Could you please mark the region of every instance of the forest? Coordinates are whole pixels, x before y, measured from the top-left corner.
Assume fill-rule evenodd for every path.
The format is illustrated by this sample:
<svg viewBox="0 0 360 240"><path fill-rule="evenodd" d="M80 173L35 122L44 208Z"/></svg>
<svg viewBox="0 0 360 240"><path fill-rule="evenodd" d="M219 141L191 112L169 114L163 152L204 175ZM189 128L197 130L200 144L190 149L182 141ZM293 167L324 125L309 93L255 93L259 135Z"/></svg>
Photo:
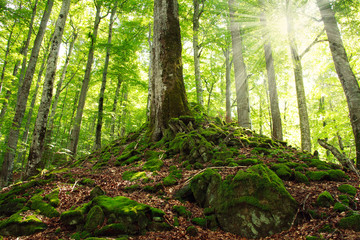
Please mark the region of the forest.
<svg viewBox="0 0 360 240"><path fill-rule="evenodd" d="M0 167L0 236L12 237L28 235L28 239L95 239L106 236L122 239L236 239L251 238L351 239L359 232L360 218L357 192L360 176L360 95L360 2L356 0L153 0L136 1L132 0L0 0ZM284 206L276 206L280 200Z"/></svg>

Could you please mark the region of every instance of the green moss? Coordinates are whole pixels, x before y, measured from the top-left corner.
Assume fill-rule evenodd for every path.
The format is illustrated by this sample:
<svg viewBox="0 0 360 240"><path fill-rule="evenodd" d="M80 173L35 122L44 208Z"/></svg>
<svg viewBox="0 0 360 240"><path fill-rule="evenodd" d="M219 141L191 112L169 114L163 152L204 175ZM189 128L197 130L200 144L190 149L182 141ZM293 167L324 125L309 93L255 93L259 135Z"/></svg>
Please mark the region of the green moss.
<svg viewBox="0 0 360 240"><path fill-rule="evenodd" d="M304 183L308 184L309 182L308 178L306 177L307 176L297 171L295 171L294 174L295 181L300 183Z"/></svg>
<svg viewBox="0 0 360 240"><path fill-rule="evenodd" d="M27 201L25 198L15 198L15 196L10 197L5 200L1 200L0 203L0 216L10 216L15 213L22 209Z"/></svg>
<svg viewBox="0 0 360 240"><path fill-rule="evenodd" d="M138 185L140 184L133 184L135 185L128 186L124 188L124 191L129 192L131 192L136 191L141 189L142 188Z"/></svg>
<svg viewBox="0 0 360 240"><path fill-rule="evenodd" d="M246 159L238 160L236 163L241 166L247 166L254 165L259 163L259 160L257 159L253 159L249 158L251 159Z"/></svg>
<svg viewBox="0 0 360 240"><path fill-rule="evenodd" d="M190 218L192 214L191 212L186 209L186 207L182 206L174 205L173 207L173 211L179 215L180 216L187 217L185 218Z"/></svg>
<svg viewBox="0 0 360 240"><path fill-rule="evenodd" d="M177 182L176 178L172 175L170 175L166 177L163 179L163 183L166 187L167 186L175 185Z"/></svg>
<svg viewBox="0 0 360 240"><path fill-rule="evenodd" d="M122 174L122 176L123 180L134 181L141 179L142 180L146 178L147 178L147 176L146 172L127 171Z"/></svg>
<svg viewBox="0 0 360 240"><path fill-rule="evenodd" d="M5 236L18 236L31 235L38 232L45 230L48 226L40 220L37 216L33 215L26 216L26 217L22 216L20 212L18 212L9 217L7 220L1 221L0 222L0 235Z"/></svg>
<svg viewBox="0 0 360 240"><path fill-rule="evenodd" d="M174 227L176 227L180 226L178 217L174 217L174 224L173 222Z"/></svg>
<svg viewBox="0 0 360 240"><path fill-rule="evenodd" d="M356 214L355 214L348 217L343 218L339 221L338 226L341 228L346 229L350 229L359 232L360 230L360 215Z"/></svg>
<svg viewBox="0 0 360 240"><path fill-rule="evenodd" d="M277 169L275 173L279 176L279 178L283 179L284 180L290 180L292 176L292 172L285 168L280 168L278 169Z"/></svg>
<svg viewBox="0 0 360 240"><path fill-rule="evenodd" d="M188 235L194 237L198 235L198 229L194 226L189 226L188 228L187 226L186 232Z"/></svg>
<svg viewBox="0 0 360 240"><path fill-rule="evenodd" d="M343 193L350 194L348 195L354 196L356 195L357 189L351 185L347 184L342 184L344 185L340 185L338 188L339 191Z"/></svg>
<svg viewBox="0 0 360 240"><path fill-rule="evenodd" d="M103 227L99 230L98 230L94 233L99 236L115 236L123 234L125 234L129 231L127 231L127 227L124 224L120 223L112 223L114 224L109 224Z"/></svg>
<svg viewBox="0 0 360 240"><path fill-rule="evenodd" d="M325 207L330 207L334 202L334 200L330 193L327 191L325 191L321 193L318 197L316 202L318 206Z"/></svg>
<svg viewBox="0 0 360 240"><path fill-rule="evenodd" d="M327 171L329 175L330 180L337 181L341 181L347 178L346 173L345 175L344 171L340 170L339 169L335 170L332 169Z"/></svg>
<svg viewBox="0 0 360 240"><path fill-rule="evenodd" d="M101 207L96 205L93 207L92 207L87 216L86 223L84 227L85 230L89 232L93 232L94 231L100 226L103 224L105 217L104 213Z"/></svg>
<svg viewBox="0 0 360 240"><path fill-rule="evenodd" d="M102 187L98 186L96 186L91 190L90 195L90 199L92 199L98 196L105 195L105 191L100 188Z"/></svg>
<svg viewBox="0 0 360 240"><path fill-rule="evenodd" d="M204 168L204 165L200 163L196 162L195 162L193 166L194 169L199 170Z"/></svg>
<svg viewBox="0 0 360 240"><path fill-rule="evenodd" d="M54 190L50 193L48 194L43 198L46 200L54 207L55 207L59 206L60 202L58 195L59 195L59 190L58 188Z"/></svg>
<svg viewBox="0 0 360 240"><path fill-rule="evenodd" d="M215 214L215 209L213 208L205 208L204 211L204 215L206 216L210 215Z"/></svg>
<svg viewBox="0 0 360 240"><path fill-rule="evenodd" d="M333 210L339 212L343 212L347 210L347 207L342 204L343 203L336 202L334 206Z"/></svg>
<svg viewBox="0 0 360 240"><path fill-rule="evenodd" d="M313 236L306 236L306 240L322 240L322 238L321 237Z"/></svg>
<svg viewBox="0 0 360 240"><path fill-rule="evenodd" d="M80 181L80 182L82 185L89 186L94 186L95 184L95 180L87 178L85 178Z"/></svg>
<svg viewBox="0 0 360 240"><path fill-rule="evenodd" d="M161 168L164 164L162 160L158 159L151 159L153 160L149 160L143 165L142 169L145 170L151 171L151 172L160 170Z"/></svg>
<svg viewBox="0 0 360 240"><path fill-rule="evenodd" d="M60 216L60 220L63 224L72 226L76 226L80 224L84 223L84 218L83 213L79 210L70 210L63 212Z"/></svg>
<svg viewBox="0 0 360 240"><path fill-rule="evenodd" d="M206 228L207 224L207 220L204 218L193 218L191 221L192 223L201 227Z"/></svg>
<svg viewBox="0 0 360 240"><path fill-rule="evenodd" d="M60 215L59 213L54 207L47 203L43 201L41 196L40 195L36 195L30 199L28 205L29 203L30 208L34 210L39 210L42 215L52 218L53 217L59 217Z"/></svg>
<svg viewBox="0 0 360 240"><path fill-rule="evenodd" d="M306 173L306 176L310 179L308 180L315 181L320 181L325 180L329 178L329 173L324 171L310 171Z"/></svg>

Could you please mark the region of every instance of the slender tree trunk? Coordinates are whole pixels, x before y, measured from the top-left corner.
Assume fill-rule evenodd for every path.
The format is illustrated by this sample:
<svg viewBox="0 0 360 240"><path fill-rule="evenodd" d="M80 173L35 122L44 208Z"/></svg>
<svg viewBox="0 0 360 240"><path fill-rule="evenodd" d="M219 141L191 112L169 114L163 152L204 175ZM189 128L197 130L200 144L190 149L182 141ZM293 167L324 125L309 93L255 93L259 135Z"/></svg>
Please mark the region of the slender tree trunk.
<svg viewBox="0 0 360 240"><path fill-rule="evenodd" d="M270 96L270 103L272 122L272 138L276 140L283 140L282 125L281 117L280 113L278 95L277 90L275 73L273 56L272 55L272 51L271 44L266 35L263 33L264 41L265 41L264 46L265 57L266 61L266 65L268 81L268 85ZM262 14L261 19L264 29L266 26L266 19L265 14Z"/></svg>
<svg viewBox="0 0 360 240"><path fill-rule="evenodd" d="M91 78L91 71L94 59L94 53L96 41L97 40L98 30L101 19L100 15L101 7L100 3L96 5L96 13L93 31L91 38L91 42L89 50L87 63L84 77L80 94L79 99L75 120L72 129L70 139L70 143L68 148L71 152L74 157L76 156L77 149L79 138L82 119L88 88Z"/></svg>
<svg viewBox="0 0 360 240"><path fill-rule="evenodd" d="M294 71L296 90L298 106L299 114L300 125L301 135L301 150L311 152L311 144L310 129L308 115L303 79L303 74L301 60L296 44L293 29L293 24L290 11L291 4L291 0L287 0L287 8L288 36L289 40L292 59L294 67Z"/></svg>
<svg viewBox="0 0 360 240"><path fill-rule="evenodd" d="M194 57L195 78L197 97L197 103L203 106L203 92L201 76L200 67L200 47L198 42L199 34L199 20L202 13L203 9L200 10L200 0L193 0L194 11L193 14L193 45ZM202 7L203 5L203 1L205 0L202 0Z"/></svg>
<svg viewBox="0 0 360 240"><path fill-rule="evenodd" d="M111 130L111 134L112 138L114 138L115 128L116 123L116 119L117 113L116 115L117 109L117 104L119 95L122 82L122 80L120 76L118 76L117 88L116 89L115 93L113 106L112 111L112 117Z"/></svg>
<svg viewBox="0 0 360 240"><path fill-rule="evenodd" d="M230 60L230 51L229 47L225 49L223 49L223 53L225 57L226 73L226 122L228 123L232 122L231 109L231 66L232 64Z"/></svg>
<svg viewBox="0 0 360 240"><path fill-rule="evenodd" d="M45 139L47 124L48 116L52 101L53 87L56 72L58 55L66 22L67 16L69 11L70 5L71 0L63 0L62 5L57 21L55 25L55 29L52 41L51 49L48 58L45 79L43 87L43 91L35 125L31 143L25 177L33 176L38 173L38 169L42 169L45 165L41 161Z"/></svg>
<svg viewBox="0 0 360 240"><path fill-rule="evenodd" d="M128 111L127 109L128 101L128 91L127 86L125 86L123 94L122 106L121 123L118 125L121 126L120 135L120 137L124 137L126 132L126 119Z"/></svg>
<svg viewBox="0 0 360 240"><path fill-rule="evenodd" d="M35 1L30 22L29 27L27 38L20 52L21 55L23 55L22 67L20 76L19 81L19 86L22 81L22 77L25 73L26 67L28 48L28 47L30 43L33 27L36 14L36 12L38 0L35 0ZM0 128L2 127L2 123L6 113L8 106L9 100L11 96L12 93L10 88L6 91L5 100L4 100L0 115ZM15 65L13 72L14 79L17 78L17 75L20 64L20 60L18 60ZM13 84L15 87L15 80L13 80Z"/></svg>
<svg viewBox="0 0 360 240"><path fill-rule="evenodd" d="M151 83L152 69L152 49L151 32L151 24L149 24L149 33L148 37L149 51L149 61L148 78L148 91L147 108L147 120L149 120L150 114L150 106L152 90L151 87L152 87ZM112 131L112 136L114 133L112 129ZM113 124L112 126L114 126Z"/></svg>
<svg viewBox="0 0 360 240"><path fill-rule="evenodd" d="M172 118L190 114L185 89L183 78L183 73L181 52L182 50L178 12L178 4L177 0L155 0L154 5L154 35L153 66L152 87L153 91L151 103L150 122L150 133L152 141L158 141L163 137L168 126L168 121Z"/></svg>
<svg viewBox="0 0 360 240"><path fill-rule="evenodd" d="M360 168L360 91L359 84L350 66L341 36L333 10L331 8L329 0L317 0L317 4L320 10L321 15L324 23L325 29L328 39L336 71L343 88L347 101L349 110L350 120L352 127L355 140L356 152L356 164L357 168Z"/></svg>
<svg viewBox="0 0 360 240"><path fill-rule="evenodd" d="M241 127L247 128L251 128L250 116L249 101L248 79L246 71L246 66L243 57L243 52L242 41L240 25L237 18L236 13L236 7L237 5L235 0L228 0L229 7L230 19L230 27L232 39L233 58L235 75L236 96L237 100L237 106L238 122Z"/></svg>
<svg viewBox="0 0 360 240"><path fill-rule="evenodd" d="M2 186L6 186L12 177L14 159L15 157L20 129L26 107L26 104L28 99L29 91L32 81L41 45L45 32L47 23L50 16L54 0L48 0L46 9L45 9L40 25L38 33L35 40L24 79L24 81L18 94L17 102L16 106L15 115L13 119L12 126L9 133L7 141L7 147L2 167L1 178L2 176Z"/></svg>
<svg viewBox="0 0 360 240"><path fill-rule="evenodd" d="M110 19L108 35L108 41L106 50L106 54L104 67L103 71L102 82L99 99L98 110L95 139L95 147L94 145L95 150L101 148L101 136L103 121L103 112L104 98L106 85L108 68L109 64L110 57L110 53L112 41L112 37L113 25L115 18L117 7L117 1L116 1L114 6L112 9Z"/></svg>

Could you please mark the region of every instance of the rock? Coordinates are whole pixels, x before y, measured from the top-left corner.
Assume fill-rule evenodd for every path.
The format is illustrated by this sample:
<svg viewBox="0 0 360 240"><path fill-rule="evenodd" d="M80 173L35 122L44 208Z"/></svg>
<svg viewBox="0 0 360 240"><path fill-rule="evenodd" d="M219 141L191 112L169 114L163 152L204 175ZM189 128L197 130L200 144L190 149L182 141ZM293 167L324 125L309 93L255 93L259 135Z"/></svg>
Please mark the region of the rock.
<svg viewBox="0 0 360 240"><path fill-rule="evenodd" d="M198 204L203 207L207 207L211 206L214 210L215 214L209 216L215 216L218 225L224 230L248 238L256 238L268 236L289 228L296 215L298 204L294 199L286 190L280 178L272 171L264 165L256 165L249 168L246 172L241 170L233 177L229 177L223 181L218 173L210 169L205 170L204 172L195 176L190 183L190 187L193 197ZM188 195L188 191L181 191Z"/></svg>
<svg viewBox="0 0 360 240"><path fill-rule="evenodd" d="M83 213L79 210L70 210L63 212L60 216L60 220L63 224L71 226L75 226L83 223L84 222L84 218Z"/></svg>
<svg viewBox="0 0 360 240"><path fill-rule="evenodd" d="M105 195L105 191L100 188L102 187L98 186L95 186L90 193L90 199L92 199L98 196Z"/></svg>
<svg viewBox="0 0 360 240"><path fill-rule="evenodd" d="M105 216L103 211L102 208L96 205L93 207L92 207L87 216L86 224L85 225L84 229L89 232L93 232L94 231L100 226L103 224Z"/></svg>
<svg viewBox="0 0 360 240"><path fill-rule="evenodd" d="M43 201L42 197L39 195L35 195L30 199L28 203L31 209L35 210L39 210L41 214L50 218L55 217L59 217L60 215L60 214L54 207L47 203Z"/></svg>
<svg viewBox="0 0 360 240"><path fill-rule="evenodd" d="M325 207L330 207L334 202L334 200L330 193L327 191L325 191L321 193L318 197L316 202L318 206Z"/></svg>
<svg viewBox="0 0 360 240"><path fill-rule="evenodd" d="M25 217L20 214L22 213L16 213L6 220L0 222L0 235L5 236L24 236L31 235L38 232L45 230L47 227L47 225L34 215L30 215Z"/></svg>
<svg viewBox="0 0 360 240"><path fill-rule="evenodd" d="M3 216L10 216L23 208L26 202L26 199L24 198L8 198L7 200L1 201L0 202L0 217Z"/></svg>
<svg viewBox="0 0 360 240"><path fill-rule="evenodd" d="M356 195L357 189L351 185L347 184L342 184L344 185L340 185L338 188L339 191L343 193L350 194L348 195L354 196Z"/></svg>
<svg viewBox="0 0 360 240"><path fill-rule="evenodd" d="M341 228L346 229L350 229L358 232L359 230L360 232L360 216L359 214L355 214L348 217L343 218L339 221L338 226Z"/></svg>

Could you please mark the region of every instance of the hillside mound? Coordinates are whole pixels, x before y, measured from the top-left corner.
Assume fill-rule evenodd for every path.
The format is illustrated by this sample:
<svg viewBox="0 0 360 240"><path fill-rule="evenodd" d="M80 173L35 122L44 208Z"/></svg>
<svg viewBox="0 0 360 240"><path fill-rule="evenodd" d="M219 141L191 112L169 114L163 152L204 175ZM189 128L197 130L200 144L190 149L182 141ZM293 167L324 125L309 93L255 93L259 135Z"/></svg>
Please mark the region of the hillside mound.
<svg viewBox="0 0 360 240"><path fill-rule="evenodd" d="M360 229L360 216L357 211L359 206L358 197L358 180L355 174L339 165L322 161L317 157L287 145L286 142L276 141L247 129L240 128L235 123L226 124L218 119L210 120L203 116L197 117L185 116L170 120L170 129L161 141L149 144L145 127L67 166L40 175L26 182L20 182L1 191L0 198L0 234L7 239L16 239L19 235L23 239L191 239L255 239L355 239Z"/></svg>

